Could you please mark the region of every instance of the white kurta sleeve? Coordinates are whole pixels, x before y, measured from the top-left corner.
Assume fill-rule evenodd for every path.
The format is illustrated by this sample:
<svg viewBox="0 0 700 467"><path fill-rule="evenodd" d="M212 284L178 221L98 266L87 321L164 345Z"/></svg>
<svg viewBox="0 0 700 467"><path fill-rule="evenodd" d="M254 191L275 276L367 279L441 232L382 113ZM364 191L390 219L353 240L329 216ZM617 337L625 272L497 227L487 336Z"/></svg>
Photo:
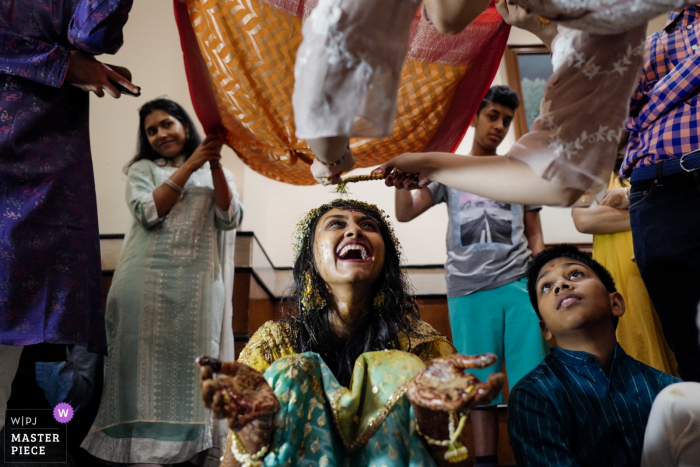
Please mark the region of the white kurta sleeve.
<svg viewBox="0 0 700 467"><path fill-rule="evenodd" d="M163 220L158 216L153 194L156 187L155 182L155 176L149 161L138 161L131 166L128 171L126 190L126 200L134 217L144 228L149 229Z"/></svg>
<svg viewBox="0 0 700 467"><path fill-rule="evenodd" d="M236 228L242 222L243 214L243 207L239 200L239 195L236 189L233 175L228 170L223 169L228 184L232 192L233 196L230 204L227 210L224 210L215 205L215 224L218 229L223 230L231 230Z"/></svg>

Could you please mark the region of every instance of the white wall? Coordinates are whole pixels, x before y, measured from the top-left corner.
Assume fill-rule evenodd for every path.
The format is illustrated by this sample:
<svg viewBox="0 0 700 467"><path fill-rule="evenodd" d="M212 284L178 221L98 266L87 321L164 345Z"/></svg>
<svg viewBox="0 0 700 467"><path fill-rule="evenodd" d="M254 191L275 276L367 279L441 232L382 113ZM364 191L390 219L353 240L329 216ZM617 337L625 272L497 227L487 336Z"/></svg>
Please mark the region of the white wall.
<svg viewBox="0 0 700 467"><path fill-rule="evenodd" d="M126 66L133 72L134 82L142 87L142 98L123 97L119 100L91 98L91 133L97 192L100 230L102 234L125 233L132 221L124 200L125 176L121 169L135 153L139 106L148 100L164 95L180 103L194 117L185 75L178 34L172 10L172 0L148 0L135 3L125 30L125 44L116 57L104 57L106 62ZM291 240L296 222L308 210L335 198L328 188L319 186L303 187L288 185L262 177L248 168L227 148L223 158L223 165L233 171L246 211L242 229L254 231L276 266L291 266ZM394 223L397 236L402 243L408 264L441 264L445 258L446 206L437 206L408 224ZM592 237L575 232L568 209L546 208L541 212L545 242L590 242ZM352 197L377 204L394 219L393 199L394 193L380 182L367 182L350 186ZM508 43L533 44L538 40L528 33L514 29ZM469 130L458 152L464 154L471 148L472 131ZM499 149L499 153L505 153L515 140L511 132ZM506 73L501 66L493 84L506 84ZM653 28L658 31L663 25L663 20L657 20ZM361 169L356 173L368 173L372 169Z"/></svg>
<svg viewBox="0 0 700 467"><path fill-rule="evenodd" d="M123 96L117 101L108 96L101 99L91 94L90 123L92 151L96 184L100 234L126 233L130 225L131 217L124 200L126 178L121 169L135 154L138 123L138 108L146 102L156 97L167 96L182 105L194 119L201 134L202 129L196 119L189 95L178 34L173 13L172 0L142 0L134 3L129 19L124 31L125 43L117 55L98 57L105 62L126 66L132 73L134 83L142 87L142 96L138 98ZM235 156L230 148L226 148L223 165L234 172L237 178L239 189L243 186L243 163Z"/></svg>

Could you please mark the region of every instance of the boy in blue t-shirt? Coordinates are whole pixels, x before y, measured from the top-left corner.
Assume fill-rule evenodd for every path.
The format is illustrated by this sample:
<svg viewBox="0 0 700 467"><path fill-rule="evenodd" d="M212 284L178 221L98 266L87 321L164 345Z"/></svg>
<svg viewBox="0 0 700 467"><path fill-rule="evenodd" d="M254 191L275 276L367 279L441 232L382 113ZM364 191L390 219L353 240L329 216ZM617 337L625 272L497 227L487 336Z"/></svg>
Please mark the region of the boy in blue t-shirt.
<svg viewBox="0 0 700 467"><path fill-rule="evenodd" d="M544 249L539 218L539 206L528 206L491 200L432 182L428 187L412 191L396 190L395 202L397 219L401 222L410 221L438 203L444 202L448 205L449 220L446 243L447 247L446 275L449 315L454 345L461 354L473 355L488 352L499 356L499 363L487 369L471 371L484 381L490 373L500 371L500 362L504 360L510 388L537 366L548 353L548 346L539 329L539 321L529 302L525 277L531 257ZM497 157L496 150L506 135L519 103L517 93L505 86L493 86L482 101L472 124L475 130L471 156ZM500 395L490 406L473 412L472 417L477 466L497 466L498 419L495 405L504 402Z"/></svg>

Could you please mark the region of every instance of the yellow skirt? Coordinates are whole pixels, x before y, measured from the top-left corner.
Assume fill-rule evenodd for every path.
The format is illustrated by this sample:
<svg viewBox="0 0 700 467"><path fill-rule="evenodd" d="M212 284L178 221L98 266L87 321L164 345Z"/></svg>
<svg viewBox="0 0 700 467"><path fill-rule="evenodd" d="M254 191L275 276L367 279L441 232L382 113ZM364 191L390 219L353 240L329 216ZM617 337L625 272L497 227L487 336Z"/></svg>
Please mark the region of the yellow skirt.
<svg viewBox="0 0 700 467"><path fill-rule="evenodd" d="M625 314L621 317L617 330L617 338L619 343L630 356L650 366L678 377L676 369L677 365L675 358L664 337L658 317L654 309L638 268L633 259L632 231L618 233L594 236L593 249L593 258L604 266L612 275L618 290L624 297L626 305Z"/></svg>

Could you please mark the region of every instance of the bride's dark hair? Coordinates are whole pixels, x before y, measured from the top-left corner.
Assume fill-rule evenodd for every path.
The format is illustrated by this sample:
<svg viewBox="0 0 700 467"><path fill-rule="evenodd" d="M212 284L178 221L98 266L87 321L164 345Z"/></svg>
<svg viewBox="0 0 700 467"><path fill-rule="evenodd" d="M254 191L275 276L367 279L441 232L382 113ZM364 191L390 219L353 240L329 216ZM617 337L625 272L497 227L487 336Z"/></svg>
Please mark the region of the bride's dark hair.
<svg viewBox="0 0 700 467"><path fill-rule="evenodd" d="M340 383L345 386L349 385L355 360L364 352L399 348L398 334L403 333L408 337L421 335L412 328L410 318L419 319L419 314L415 298L411 292L404 273L400 268L401 254L392 230L379 209L372 205L352 200L336 200L311 211L299 225L295 247L297 256L293 270L294 283L288 302L288 315L286 319L292 330L294 350L299 353L310 351L320 354ZM377 223L385 245L384 266L377 281L368 293L372 294L374 306L365 312L362 319L351 331L343 346L339 344L331 332L328 307L311 308L302 304L309 285L315 290L321 303L330 303L330 292L318 271L313 254L316 224L323 215L334 208L356 210L365 214Z"/></svg>

